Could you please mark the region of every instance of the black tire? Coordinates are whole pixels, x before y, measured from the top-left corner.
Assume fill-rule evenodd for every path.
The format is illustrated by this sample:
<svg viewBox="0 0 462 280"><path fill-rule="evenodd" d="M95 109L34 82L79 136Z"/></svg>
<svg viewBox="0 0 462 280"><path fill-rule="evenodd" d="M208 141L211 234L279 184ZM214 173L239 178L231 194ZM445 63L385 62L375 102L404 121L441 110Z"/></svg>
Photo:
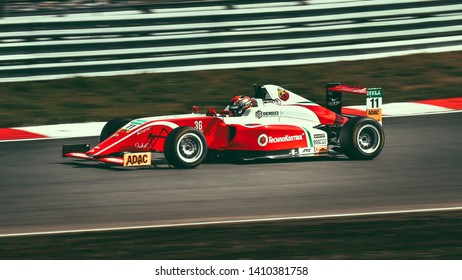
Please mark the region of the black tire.
<svg viewBox="0 0 462 280"><path fill-rule="evenodd" d="M106 123L101 132L100 137L100 142L102 142L105 140L121 128L131 121L131 119L125 118L115 118Z"/></svg>
<svg viewBox="0 0 462 280"><path fill-rule="evenodd" d="M198 130L191 127L178 127L171 131L167 137L164 146L164 152L165 158L169 164L177 168L194 168L203 162L207 154L207 145L204 135Z"/></svg>
<svg viewBox="0 0 462 280"><path fill-rule="evenodd" d="M360 160L371 160L380 154L383 148L385 139L383 128L376 120L366 117L356 117L349 120L342 128L340 132L340 146L345 155L351 159Z"/></svg>

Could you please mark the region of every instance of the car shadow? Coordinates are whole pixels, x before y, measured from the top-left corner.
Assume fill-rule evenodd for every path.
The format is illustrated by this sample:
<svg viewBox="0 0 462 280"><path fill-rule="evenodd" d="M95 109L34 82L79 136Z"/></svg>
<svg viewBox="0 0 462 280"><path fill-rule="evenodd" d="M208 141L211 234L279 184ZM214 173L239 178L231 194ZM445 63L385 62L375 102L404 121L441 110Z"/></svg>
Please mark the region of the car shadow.
<svg viewBox="0 0 462 280"><path fill-rule="evenodd" d="M345 161L352 161L345 156L314 156L312 157L308 157L286 158L270 158L250 159L246 159L232 158L234 159L226 158L218 158L208 159L202 164L227 164L242 165L265 164L285 163L308 162L317 162L324 161L322 162L330 161L334 162Z"/></svg>
<svg viewBox="0 0 462 280"><path fill-rule="evenodd" d="M123 166L105 163L96 162L92 161L74 159L69 162L60 162L56 164L68 165L74 168L83 168L81 169L89 168L100 169L104 170L117 171L131 171L135 170L154 169L172 169L163 158L161 159L154 159L151 166L147 166L125 167Z"/></svg>
<svg viewBox="0 0 462 280"><path fill-rule="evenodd" d="M244 165L271 164L306 162L324 162L329 161L333 162L346 161L352 161L345 156L315 156L313 157L285 158L268 158L252 159L248 160L236 158L208 158L200 165L215 165L219 164ZM152 161L152 165L148 166L127 167L105 163L75 159L69 162L59 162L55 164L60 164L70 166L81 169L90 168L106 170L119 172L120 171L149 170L155 169L160 170L176 169L168 164L165 158L154 158Z"/></svg>

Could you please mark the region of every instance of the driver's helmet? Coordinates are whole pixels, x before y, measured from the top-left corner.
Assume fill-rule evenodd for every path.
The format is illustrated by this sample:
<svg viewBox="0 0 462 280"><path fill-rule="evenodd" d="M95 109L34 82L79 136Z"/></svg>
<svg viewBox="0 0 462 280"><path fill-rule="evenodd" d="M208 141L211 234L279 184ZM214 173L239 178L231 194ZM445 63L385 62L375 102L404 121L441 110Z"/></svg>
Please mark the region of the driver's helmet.
<svg viewBox="0 0 462 280"><path fill-rule="evenodd" d="M238 95L238 96L233 97L230 103L228 108L232 115L235 116L241 116L246 110L252 106L251 98L247 96L242 95Z"/></svg>

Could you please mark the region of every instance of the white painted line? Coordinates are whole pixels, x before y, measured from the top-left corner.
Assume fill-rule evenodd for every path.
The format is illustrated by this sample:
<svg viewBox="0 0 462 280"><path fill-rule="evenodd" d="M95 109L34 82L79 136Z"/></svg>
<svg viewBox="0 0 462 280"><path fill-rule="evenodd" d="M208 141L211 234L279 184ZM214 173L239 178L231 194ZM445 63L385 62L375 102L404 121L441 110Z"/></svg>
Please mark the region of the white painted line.
<svg viewBox="0 0 462 280"><path fill-rule="evenodd" d="M56 231L36 232L22 233L0 234L0 238L5 237L34 236L41 235L64 234L100 232L131 230L138 230L164 228L198 226L219 225L226 224L249 223L268 222L289 221L300 220L323 219L336 218L376 216L382 215L410 214L415 213L436 212L455 211L462 210L462 206L455 207L433 208L402 210L381 211L375 212L365 212L355 213L322 215L304 216L279 217L275 218L264 218L248 219L228 220L218 221L200 222L182 223L174 224L154 225L140 226L122 227L102 228L90 229L68 230Z"/></svg>

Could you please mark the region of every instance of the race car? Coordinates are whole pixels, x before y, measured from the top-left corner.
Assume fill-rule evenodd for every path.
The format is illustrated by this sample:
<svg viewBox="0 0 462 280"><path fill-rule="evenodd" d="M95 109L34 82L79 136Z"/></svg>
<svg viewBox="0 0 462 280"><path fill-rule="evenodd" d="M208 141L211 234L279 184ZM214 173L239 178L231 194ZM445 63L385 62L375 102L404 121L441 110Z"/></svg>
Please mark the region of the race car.
<svg viewBox="0 0 462 280"><path fill-rule="evenodd" d="M101 131L99 144L91 148L89 144L80 144L64 145L62 151L63 156L122 166L139 166L152 165L152 153L163 153L168 165L178 168L194 168L203 163L206 158L214 156L238 158L244 160L267 158L291 158L317 156L344 156L356 160L371 160L378 156L383 149L385 137L382 125L382 88L370 88L350 86L339 83L327 83L326 88L326 106L319 105L303 97L280 86L268 84L264 85L253 84L254 93L252 97L242 95L234 97L226 108L218 112L211 107L206 113L199 113L199 107L193 106L193 113L176 115L147 117L133 120L125 118L116 118L108 122ZM342 115L342 93L364 94L366 101L366 109L365 116Z"/></svg>

